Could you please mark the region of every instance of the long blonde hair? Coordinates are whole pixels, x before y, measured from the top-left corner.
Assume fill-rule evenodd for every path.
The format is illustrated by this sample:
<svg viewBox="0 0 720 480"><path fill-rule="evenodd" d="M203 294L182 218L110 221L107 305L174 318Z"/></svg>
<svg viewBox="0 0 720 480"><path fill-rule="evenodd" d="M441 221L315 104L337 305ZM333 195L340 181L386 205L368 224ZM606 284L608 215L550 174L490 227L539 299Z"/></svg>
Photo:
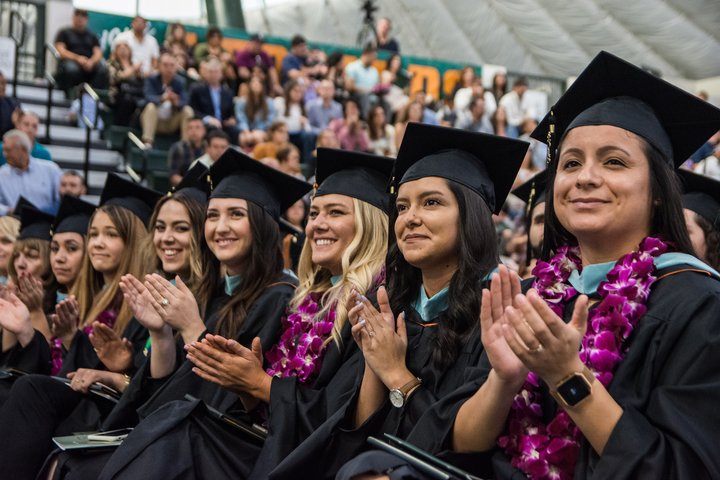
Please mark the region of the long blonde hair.
<svg viewBox="0 0 720 480"><path fill-rule="evenodd" d="M333 286L330 280L331 276L329 271L313 263L310 241L306 238L300 257L298 268L299 286L290 304L291 309L297 309L308 294L320 292L322 308L318 313L316 318L324 318L329 310L335 309L335 319L332 334L332 338L340 348L341 344L340 333L348 318L347 304L353 289L365 294L375 286L383 270L388 245L388 215L380 209L363 201L353 198L355 231L355 236L343 253L341 258L342 270L342 279Z"/></svg>
<svg viewBox="0 0 720 480"><path fill-rule="evenodd" d="M90 221L90 227L97 212L101 211L107 214L117 230L124 243L124 250L116 273L111 283L105 286L102 274L94 269L90 260L89 251L89 235L82 267L78 277L71 291L76 298L79 306L79 314L82 325L90 325L103 311L113 308L119 308L114 328L115 332L121 335L132 317L131 310L125 301L119 302L121 298L119 282L122 275L131 274L140 279L152 270L154 250L147 251L145 240L148 233L146 227L138 217L125 208L114 205L105 205L96 209Z"/></svg>

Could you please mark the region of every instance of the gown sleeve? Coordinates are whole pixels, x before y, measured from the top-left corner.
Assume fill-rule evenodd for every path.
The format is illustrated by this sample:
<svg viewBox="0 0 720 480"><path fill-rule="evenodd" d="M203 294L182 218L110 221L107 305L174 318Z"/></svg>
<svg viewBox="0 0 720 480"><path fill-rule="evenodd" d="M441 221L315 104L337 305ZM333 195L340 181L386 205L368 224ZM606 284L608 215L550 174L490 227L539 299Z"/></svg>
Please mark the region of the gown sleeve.
<svg viewBox="0 0 720 480"><path fill-rule="evenodd" d="M43 334L35 330L34 335L30 342L24 347L18 343L0 356L3 368L13 368L30 374L34 373L48 375L51 369L51 353L49 345Z"/></svg>
<svg viewBox="0 0 720 480"><path fill-rule="evenodd" d="M633 342L629 351L645 360L631 366L637 375L635 392L629 392L621 367L610 386L610 392L623 409L623 414L613 430L601 457L585 443L581 462L576 471L579 477L627 479L640 477L672 479L689 478L720 478L720 457L717 453L720 427L718 412L720 400L720 283L694 273L679 275L654 294L662 298L641 320L649 326L657 323L652 340L642 352L633 352L638 342Z"/></svg>

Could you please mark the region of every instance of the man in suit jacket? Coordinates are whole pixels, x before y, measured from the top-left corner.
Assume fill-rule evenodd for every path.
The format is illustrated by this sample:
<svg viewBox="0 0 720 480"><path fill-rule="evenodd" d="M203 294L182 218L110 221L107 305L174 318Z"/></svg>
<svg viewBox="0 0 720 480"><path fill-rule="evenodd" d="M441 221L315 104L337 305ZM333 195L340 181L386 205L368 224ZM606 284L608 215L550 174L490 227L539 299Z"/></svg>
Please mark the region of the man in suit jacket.
<svg viewBox="0 0 720 480"><path fill-rule="evenodd" d="M228 88L222 85L222 64L214 57L201 64L201 75L204 81L191 88L189 105L194 109L196 115L202 117L207 129L221 128L229 135L233 143L238 143L240 130L234 115L233 94Z"/></svg>
<svg viewBox="0 0 720 480"><path fill-rule="evenodd" d="M154 141L156 132L163 134L174 134L178 132L184 132L187 121L193 117L193 109L187 105L187 97L183 80L177 74L177 59L169 53L164 53L160 56L159 65L159 73L145 79L144 90L145 98L148 102L144 108L140 118L142 126L142 139L150 148Z"/></svg>

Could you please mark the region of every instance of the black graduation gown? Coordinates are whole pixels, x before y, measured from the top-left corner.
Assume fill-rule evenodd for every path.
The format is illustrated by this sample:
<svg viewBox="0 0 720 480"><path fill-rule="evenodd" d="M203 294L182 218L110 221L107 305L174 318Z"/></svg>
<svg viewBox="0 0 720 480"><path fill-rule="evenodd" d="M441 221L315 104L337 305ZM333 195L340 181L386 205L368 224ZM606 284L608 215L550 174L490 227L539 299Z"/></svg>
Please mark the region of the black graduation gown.
<svg viewBox="0 0 720 480"><path fill-rule="evenodd" d="M69 386L46 375L32 374L21 377L13 384L8 400L0 411L0 430L4 433L0 438L0 462L21 478L25 476L32 478L40 468L46 456L53 449L52 436L67 435L77 431L93 430L112 407L112 402L93 395L86 395L72 390ZM59 377L78 368L105 369L92 348L86 335L78 332L65 360ZM132 342L134 351L133 370L144 360L144 348L148 333L146 329L133 318L123 332L123 336ZM45 338L41 335L32 342L48 345Z"/></svg>
<svg viewBox="0 0 720 480"><path fill-rule="evenodd" d="M468 380L467 376L475 370L483 351L478 329L474 330L464 344L454 363L443 369L437 368L432 362L431 354L435 345L437 329L436 325L443 321L444 312L425 326L418 321L419 316L412 308L408 308L407 330L408 334L407 368L421 379L423 384L410 398L405 407L398 409L391 406L388 400L358 428L353 427L355 409L358 398L364 365L362 361L356 380L356 388L348 402L325 422L270 472L269 478L276 479L294 478L300 470L309 478L333 478L343 464L367 449L366 441L369 436L376 436L388 433L404 438L409 434L416 423L430 406Z"/></svg>
<svg viewBox="0 0 720 480"><path fill-rule="evenodd" d="M582 441L579 458L574 474L574 479L701 479L720 478L720 459L716 451L720 438L720 416L717 412L720 399L720 282L704 274L685 270L688 266L678 266L658 271L659 280L653 285L645 314L628 340L629 351L617 369L609 388L610 394L623 409L623 414L610 436L602 456L597 455L587 441ZM489 362L483 362L483 371L479 375L428 411L408 440L433 454L450 447L453 420L448 420L447 412L452 408L456 409L480 387L490 368ZM438 456L480 476L488 477L488 466L492 477L502 479L526 479L523 473L513 468L502 451L497 449L488 453L461 454L445 451ZM553 417L558 407L544 386L542 408L547 422ZM564 317L567 322L571 319L572 303L567 306Z"/></svg>
<svg viewBox="0 0 720 480"><path fill-rule="evenodd" d="M112 469L115 465L133 462L132 465L139 465L143 476L153 477L141 458L133 461L138 454L147 455L154 468L159 468L158 476L173 478L173 473L183 468L181 459L177 457L176 447L169 447L172 437L168 435L168 441L156 442L157 437L169 432L174 432L184 428L184 419L193 414L199 403L184 401L185 394L189 394L218 410L227 412L238 403L237 395L199 377L192 372L193 365L184 358L184 350L180 347L182 359L177 370L157 388L150 398L141 405L137 411L140 421L133 432L109 459L106 469ZM267 288L249 310L236 338L238 342L248 347L256 336L261 338L263 349L267 349L276 343L281 327L281 318L294 292L295 280L284 273L278 282ZM149 359L132 381L141 387L150 379ZM103 425L103 429L119 427L119 418L128 419L126 414L116 415L112 414ZM214 331L218 316L213 315L206 323L207 331ZM177 458L171 465L157 463L156 458Z"/></svg>
<svg viewBox="0 0 720 480"><path fill-rule="evenodd" d="M346 324L341 333L341 349L334 343L329 344L318 375L311 385L300 384L295 377L273 378L271 386L270 404L266 408L260 407L267 413L268 435L262 447L237 431L214 420L202 405L195 402L175 402L172 406L168 405L164 415L185 419L183 423L178 423L174 430L149 432L155 442L166 444L167 449L180 452L203 452L186 458L186 462L169 472L162 468L163 475L169 478L214 478L231 476L235 478L266 478L266 471L270 469L348 399L354 387L361 356L351 336L350 325ZM140 472L147 474L147 469L143 465L151 461L156 452L143 452L141 457L137 455L129 466L125 458L117 462L119 456L113 457L103 472L103 478L131 478ZM238 401L227 408L215 406L219 410L232 414L243 409Z"/></svg>

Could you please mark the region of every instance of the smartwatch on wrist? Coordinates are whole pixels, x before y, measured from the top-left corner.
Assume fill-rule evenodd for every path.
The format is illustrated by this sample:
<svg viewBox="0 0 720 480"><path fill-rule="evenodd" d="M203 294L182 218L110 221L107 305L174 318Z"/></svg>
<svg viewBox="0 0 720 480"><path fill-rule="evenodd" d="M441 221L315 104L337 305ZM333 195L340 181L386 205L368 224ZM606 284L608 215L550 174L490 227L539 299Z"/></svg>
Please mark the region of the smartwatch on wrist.
<svg viewBox="0 0 720 480"><path fill-rule="evenodd" d="M583 370L579 372L574 372L569 375L557 383L554 389L550 392L554 399L564 407L574 407L590 396L595 378L594 374L584 365Z"/></svg>
<svg viewBox="0 0 720 480"><path fill-rule="evenodd" d="M415 378L410 381L398 389L391 389L389 392L389 400L393 407L398 408L402 408L405 404L410 394L422 384L422 382L419 378Z"/></svg>

